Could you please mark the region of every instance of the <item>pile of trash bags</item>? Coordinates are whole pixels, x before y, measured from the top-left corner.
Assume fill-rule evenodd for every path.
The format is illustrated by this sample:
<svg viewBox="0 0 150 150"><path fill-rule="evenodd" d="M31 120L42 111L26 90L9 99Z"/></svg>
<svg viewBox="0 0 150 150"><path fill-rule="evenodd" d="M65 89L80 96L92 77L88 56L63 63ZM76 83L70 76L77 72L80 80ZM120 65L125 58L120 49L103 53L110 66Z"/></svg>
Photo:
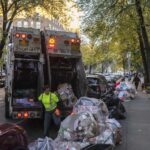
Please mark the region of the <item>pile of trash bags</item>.
<svg viewBox="0 0 150 150"><path fill-rule="evenodd" d="M57 138L55 139L56 145L56 149L59 150L66 150L66 147L69 147L69 149L77 150L82 149L87 146L91 144L109 144L113 146L115 146L115 144L119 144L121 141L121 126L119 122L117 120L113 119L108 119L108 115L109 115L107 107L103 101L97 99L85 97L81 97L78 101L74 107L73 112L73 114L67 117L61 124L61 125Z"/></svg>
<svg viewBox="0 0 150 150"><path fill-rule="evenodd" d="M115 92L118 97L120 100L125 101L127 99L134 99L135 97L136 92L135 88L132 83L131 83L127 81L122 81L124 82L120 82L120 84L116 86L116 91Z"/></svg>
<svg viewBox="0 0 150 150"><path fill-rule="evenodd" d="M40 138L39 138L34 142L30 143L28 147L29 150L55 150L54 147L55 149L55 144L53 140L51 138L45 137L44 139Z"/></svg>
<svg viewBox="0 0 150 150"><path fill-rule="evenodd" d="M63 83L65 84L59 84L57 88L57 92L59 95L59 97L62 102L65 108L66 107L73 107L77 100L76 96L75 96L71 85L67 83Z"/></svg>
<svg viewBox="0 0 150 150"><path fill-rule="evenodd" d="M106 104L102 101L94 98L82 97L77 101L73 109L73 113L63 120L60 127L57 138L53 141L45 138L43 142L44 144L45 142L45 147L48 147L48 145L52 147L50 150L81 150L86 147L90 145L104 144L111 145L112 147L121 142L121 126L119 122L117 120L113 119L108 119L109 112L108 111ZM36 147L40 141L42 140L37 140L35 144ZM31 146L29 146L29 150L37 150L32 148L34 144L33 144L31 149ZM42 148L42 150L49 150L46 148Z"/></svg>

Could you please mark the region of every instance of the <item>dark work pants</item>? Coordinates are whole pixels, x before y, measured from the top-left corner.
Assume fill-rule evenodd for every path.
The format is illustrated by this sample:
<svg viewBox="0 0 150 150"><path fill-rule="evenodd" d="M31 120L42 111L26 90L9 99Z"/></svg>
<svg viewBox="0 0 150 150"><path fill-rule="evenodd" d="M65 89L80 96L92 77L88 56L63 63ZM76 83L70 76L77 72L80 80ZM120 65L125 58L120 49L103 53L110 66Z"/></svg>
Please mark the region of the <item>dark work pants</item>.
<svg viewBox="0 0 150 150"><path fill-rule="evenodd" d="M139 82L135 82L136 91L138 88Z"/></svg>
<svg viewBox="0 0 150 150"><path fill-rule="evenodd" d="M44 122L44 136L49 136L49 131L51 124L52 118L56 126L57 125L58 126L59 125L61 121L60 122L60 117L57 117L54 113L53 111L48 112L50 111L45 111Z"/></svg>

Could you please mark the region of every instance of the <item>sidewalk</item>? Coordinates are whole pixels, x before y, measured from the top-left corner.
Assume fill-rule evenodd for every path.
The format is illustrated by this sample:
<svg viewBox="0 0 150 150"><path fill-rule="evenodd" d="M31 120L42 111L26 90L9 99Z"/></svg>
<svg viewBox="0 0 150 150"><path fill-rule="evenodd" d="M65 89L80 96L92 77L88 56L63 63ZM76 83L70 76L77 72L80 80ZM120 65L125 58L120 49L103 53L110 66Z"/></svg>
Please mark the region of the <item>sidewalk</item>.
<svg viewBox="0 0 150 150"><path fill-rule="evenodd" d="M150 150L150 96L145 94L141 92L138 92L136 99L125 103L125 105L127 112L127 119L122 121L121 122L121 123L123 127L123 140L122 144L116 147L115 150Z"/></svg>

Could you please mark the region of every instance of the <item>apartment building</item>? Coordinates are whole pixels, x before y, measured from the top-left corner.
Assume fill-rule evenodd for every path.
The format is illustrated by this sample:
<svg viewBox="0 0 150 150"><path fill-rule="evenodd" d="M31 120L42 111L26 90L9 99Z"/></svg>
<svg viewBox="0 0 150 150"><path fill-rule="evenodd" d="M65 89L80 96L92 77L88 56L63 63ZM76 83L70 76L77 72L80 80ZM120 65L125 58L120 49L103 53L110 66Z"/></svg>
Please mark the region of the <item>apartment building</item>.
<svg viewBox="0 0 150 150"><path fill-rule="evenodd" d="M29 28L27 27L35 28L43 30L43 29L47 29L59 31L63 31L65 30L63 26L64 25L62 25L55 19L50 19L43 17L39 16L41 17L37 17L37 16L33 18L18 18L13 21L12 28L13 26L18 27L24 27ZM3 20L1 19L3 19L1 15L0 17L0 28L2 28L2 24Z"/></svg>
<svg viewBox="0 0 150 150"><path fill-rule="evenodd" d="M17 18L15 21L14 19L13 26L22 27L27 27L25 28L30 27L35 28L43 30L44 29L48 29L60 31L64 31L64 27L55 19L50 19L42 17L38 17L33 18Z"/></svg>

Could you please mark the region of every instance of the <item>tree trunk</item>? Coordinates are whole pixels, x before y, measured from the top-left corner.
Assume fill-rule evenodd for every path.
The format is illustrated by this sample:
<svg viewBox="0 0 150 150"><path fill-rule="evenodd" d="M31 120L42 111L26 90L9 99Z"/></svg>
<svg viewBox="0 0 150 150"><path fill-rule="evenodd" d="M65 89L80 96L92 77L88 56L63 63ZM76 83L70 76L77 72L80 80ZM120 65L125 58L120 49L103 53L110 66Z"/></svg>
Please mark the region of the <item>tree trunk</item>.
<svg viewBox="0 0 150 150"><path fill-rule="evenodd" d="M135 0L136 10L138 18L139 24L140 32L142 39L143 43L142 41L144 47L146 56L147 64L146 68L148 68L144 71L148 70L148 75L147 80L150 81L150 47L148 39L148 35L146 30L145 23L143 15L143 12L141 6L141 0Z"/></svg>
<svg viewBox="0 0 150 150"><path fill-rule="evenodd" d="M92 70L92 65L91 64L88 66L89 70L89 74L91 74Z"/></svg>
<svg viewBox="0 0 150 150"><path fill-rule="evenodd" d="M142 59L145 72L145 81L149 83L149 77L148 79L149 75L148 66L147 64L146 55L145 53L146 53L144 46L143 40L141 35L139 30L138 33L139 40L140 46L140 48Z"/></svg>
<svg viewBox="0 0 150 150"><path fill-rule="evenodd" d="M0 42L0 59L2 57L3 49L5 45L5 41L2 39Z"/></svg>
<svg viewBox="0 0 150 150"><path fill-rule="evenodd" d="M104 62L102 62L101 67L101 71L103 74L105 69L104 66Z"/></svg>

